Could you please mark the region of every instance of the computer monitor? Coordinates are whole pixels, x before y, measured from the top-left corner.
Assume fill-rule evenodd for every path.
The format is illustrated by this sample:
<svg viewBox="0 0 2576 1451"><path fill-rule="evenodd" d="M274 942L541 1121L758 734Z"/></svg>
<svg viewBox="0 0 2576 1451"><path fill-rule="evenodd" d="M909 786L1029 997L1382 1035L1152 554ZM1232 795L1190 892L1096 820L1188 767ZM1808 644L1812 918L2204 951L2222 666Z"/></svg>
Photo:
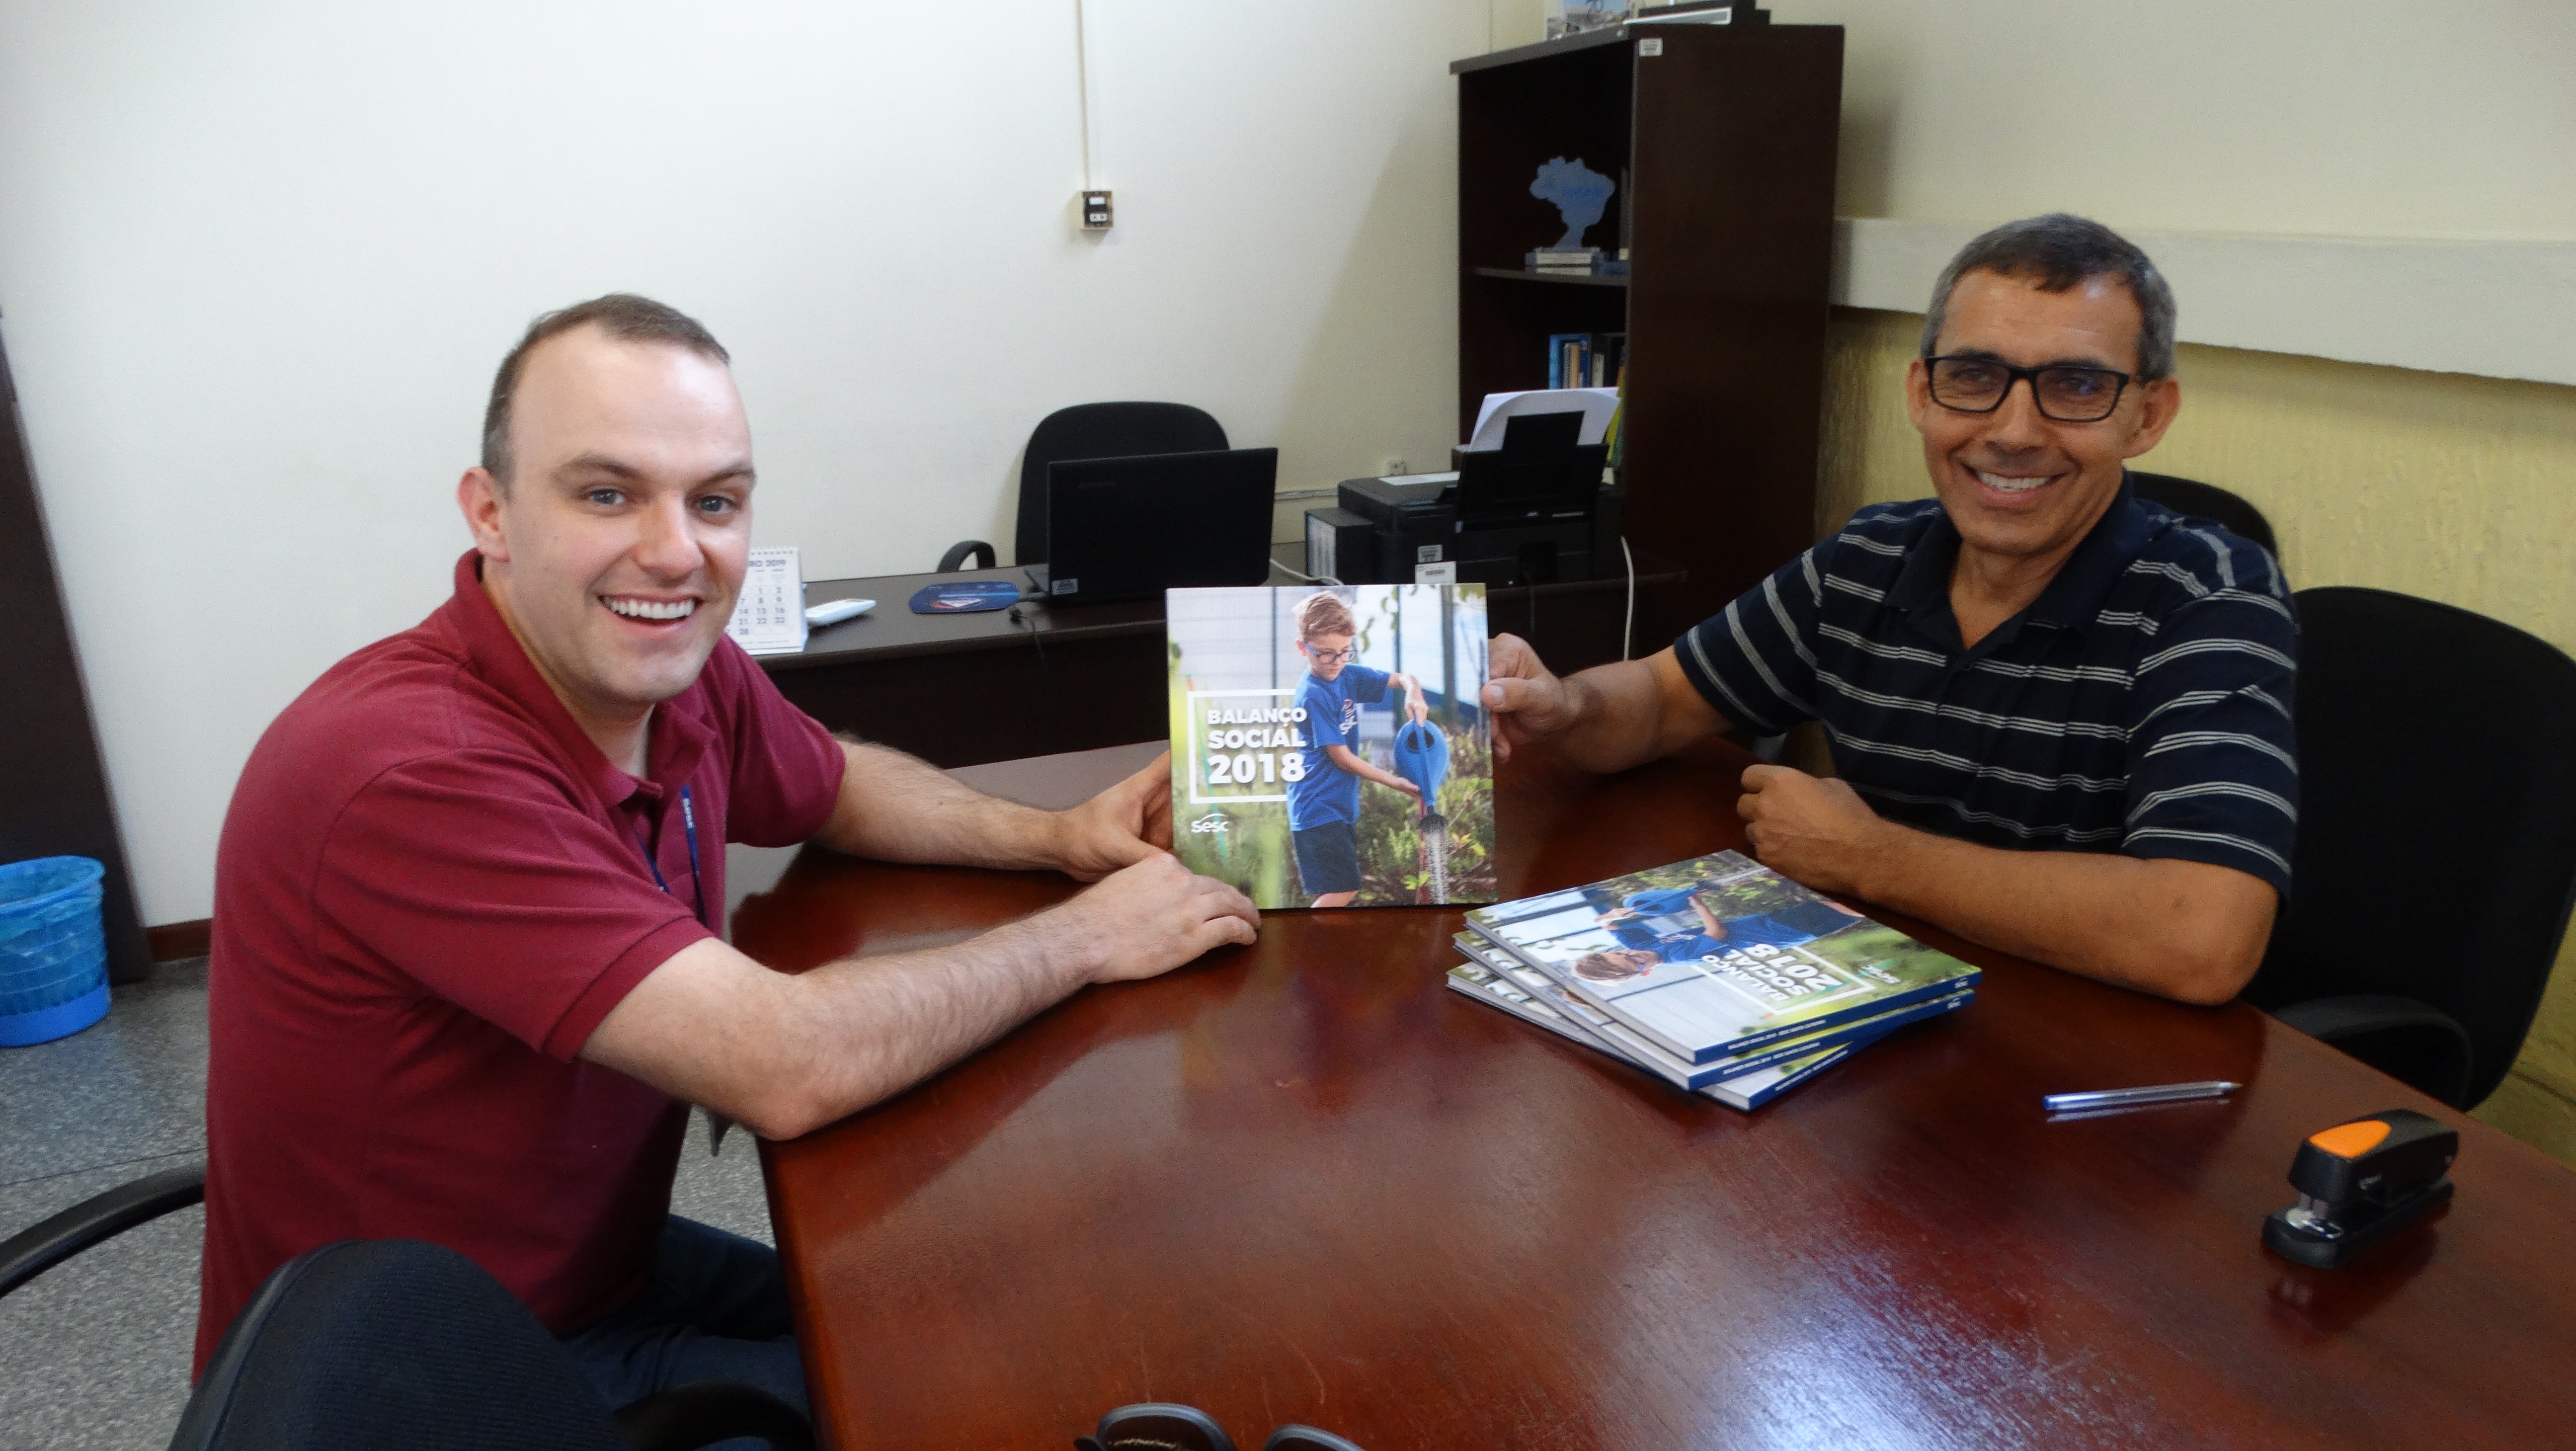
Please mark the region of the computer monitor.
<svg viewBox="0 0 2576 1451"><path fill-rule="evenodd" d="M1173 587L1256 586L1267 581L1277 450L1259 448L1054 461L1048 469L1048 561L1031 571L1050 603L1091 603L1149 597Z"/></svg>

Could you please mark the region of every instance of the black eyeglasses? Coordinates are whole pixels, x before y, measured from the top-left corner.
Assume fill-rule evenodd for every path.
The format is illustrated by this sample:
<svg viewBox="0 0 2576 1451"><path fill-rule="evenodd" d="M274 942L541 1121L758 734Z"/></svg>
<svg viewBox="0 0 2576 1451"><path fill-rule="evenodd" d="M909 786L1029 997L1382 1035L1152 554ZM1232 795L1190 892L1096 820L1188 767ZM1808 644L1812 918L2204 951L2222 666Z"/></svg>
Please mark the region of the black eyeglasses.
<svg viewBox="0 0 2576 1451"><path fill-rule="evenodd" d="M1356 646L1337 649L1318 648L1308 644L1306 648L1310 657L1321 664L1331 664L1350 660L1356 655Z"/></svg>
<svg viewBox="0 0 2576 1451"><path fill-rule="evenodd" d="M2019 367L1993 359L1970 356L1926 356L1932 400L1955 411L1980 414L1997 411L2016 382L2027 380L2041 416L2058 422L2086 423L2104 420L2115 410L2133 375L2114 370L2065 364Z"/></svg>

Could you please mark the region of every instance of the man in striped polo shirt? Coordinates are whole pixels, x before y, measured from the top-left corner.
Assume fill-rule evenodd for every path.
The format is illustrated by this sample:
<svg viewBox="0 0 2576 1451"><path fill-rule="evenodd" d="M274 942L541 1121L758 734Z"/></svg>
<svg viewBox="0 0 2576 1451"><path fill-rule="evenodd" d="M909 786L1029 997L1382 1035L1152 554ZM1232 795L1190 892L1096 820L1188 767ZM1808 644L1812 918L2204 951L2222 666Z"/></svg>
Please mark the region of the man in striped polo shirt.
<svg viewBox="0 0 2576 1451"><path fill-rule="evenodd" d="M1769 735L1814 718L1831 744L1835 780L1769 764L1747 768L1741 808L1758 856L1805 885L1883 904L2059 968L2191 1002L2229 1000L2257 968L2289 870L2298 790L2291 713L2297 635L2284 576L2267 552L2205 520L2181 518L2134 495L2123 462L2153 448L2177 413L2174 300L2145 254L2096 222L2055 214L2005 225L1970 242L1937 280L1906 394L1937 498L1863 508L1844 527L1649 660L1608 665L1559 680L1515 637L1495 640L1486 700L1502 725L1497 747L1540 740L1589 769L1620 770L1734 726Z"/></svg>

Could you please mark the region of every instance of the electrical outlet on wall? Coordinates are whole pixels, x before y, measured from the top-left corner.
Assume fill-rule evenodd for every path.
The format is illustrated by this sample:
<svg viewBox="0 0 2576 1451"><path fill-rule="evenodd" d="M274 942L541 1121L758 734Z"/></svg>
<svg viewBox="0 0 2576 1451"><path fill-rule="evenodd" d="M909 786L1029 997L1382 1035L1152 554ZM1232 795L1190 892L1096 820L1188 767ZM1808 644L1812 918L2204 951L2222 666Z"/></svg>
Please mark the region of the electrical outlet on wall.
<svg viewBox="0 0 2576 1451"><path fill-rule="evenodd" d="M1381 476L1388 477L1403 475L1406 471L1406 460L1400 456L1388 456L1383 461Z"/></svg>
<svg viewBox="0 0 2576 1451"><path fill-rule="evenodd" d="M1113 221L1112 196L1110 190L1085 190L1081 194L1082 226L1084 230L1109 230Z"/></svg>

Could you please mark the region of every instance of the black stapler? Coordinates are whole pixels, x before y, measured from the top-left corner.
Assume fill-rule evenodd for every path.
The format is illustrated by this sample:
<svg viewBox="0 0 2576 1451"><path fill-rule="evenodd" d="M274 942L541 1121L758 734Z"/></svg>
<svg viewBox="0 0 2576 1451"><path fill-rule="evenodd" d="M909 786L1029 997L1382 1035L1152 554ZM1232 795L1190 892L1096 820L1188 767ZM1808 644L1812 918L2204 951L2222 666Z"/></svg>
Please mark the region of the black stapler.
<svg viewBox="0 0 2576 1451"><path fill-rule="evenodd" d="M2292 1261L2319 1268L2334 1268L2451 1199L2454 1186L2444 1174L2458 1155L2458 1133L2425 1114L2397 1108L2319 1131L2301 1143L2288 1176L2300 1202L2267 1217L2262 1234L2265 1245Z"/></svg>

